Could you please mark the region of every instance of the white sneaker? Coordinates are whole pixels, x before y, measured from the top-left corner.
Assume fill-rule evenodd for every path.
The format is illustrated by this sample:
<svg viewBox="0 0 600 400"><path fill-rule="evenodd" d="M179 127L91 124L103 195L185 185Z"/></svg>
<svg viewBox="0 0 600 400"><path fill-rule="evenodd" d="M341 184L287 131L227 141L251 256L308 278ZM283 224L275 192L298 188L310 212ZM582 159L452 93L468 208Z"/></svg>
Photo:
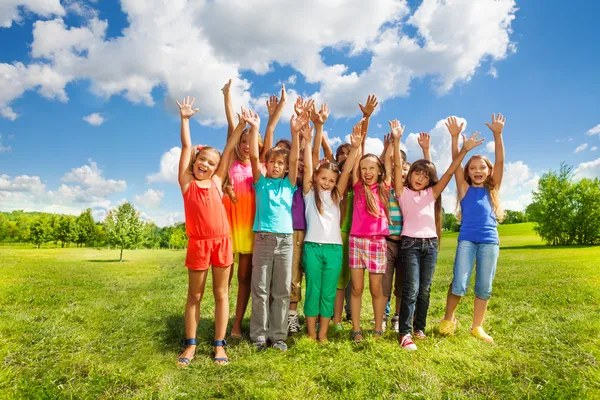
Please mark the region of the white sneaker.
<svg viewBox="0 0 600 400"><path fill-rule="evenodd" d="M412 340L412 338L410 334L406 334L406 335L400 337L399 340L402 349L409 351L416 351L417 347Z"/></svg>
<svg viewBox="0 0 600 400"><path fill-rule="evenodd" d="M288 317L288 335L292 335L298 333L299 331L299 318L297 312L293 311L290 311Z"/></svg>

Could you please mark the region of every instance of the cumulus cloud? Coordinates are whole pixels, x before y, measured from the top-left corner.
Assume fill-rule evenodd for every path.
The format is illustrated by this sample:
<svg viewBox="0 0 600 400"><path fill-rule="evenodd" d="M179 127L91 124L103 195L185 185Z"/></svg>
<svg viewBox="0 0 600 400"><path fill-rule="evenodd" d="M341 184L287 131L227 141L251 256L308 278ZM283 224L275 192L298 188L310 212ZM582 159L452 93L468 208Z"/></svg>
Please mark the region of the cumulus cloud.
<svg viewBox="0 0 600 400"><path fill-rule="evenodd" d="M500 192L502 207L505 209L520 211L524 210L526 206L532 202L532 193L537 187L540 176L532 172L529 166L520 161L510 162L505 164L503 179Z"/></svg>
<svg viewBox="0 0 600 400"><path fill-rule="evenodd" d="M45 187L38 176L31 176L23 175L12 178L9 175L3 174L0 177L0 191L11 192L18 192L39 193L44 191Z"/></svg>
<svg viewBox="0 0 600 400"><path fill-rule="evenodd" d="M489 141L485 146L485 148L486 152L490 153L494 153L495 151L495 141Z"/></svg>
<svg viewBox="0 0 600 400"><path fill-rule="evenodd" d="M356 103L375 92L381 101L408 94L413 79L432 75L436 91L443 96L457 83L468 82L482 65L504 59L517 48L510 38L512 24L517 10L515 0L480 1L458 0L451 2L425 0L412 11L404 0L380 0L375 7L361 0L348 0L341 8L339 2L313 0L300 4L292 0L253 2L238 0L200 1L124 0L120 4L130 24L115 38L106 38L106 29L110 21L100 20L95 12L83 12L75 7L62 8L58 0L45 2L32 0L27 4L46 3L53 5L36 12L41 15L59 17L34 23L31 51L34 61L27 66L17 63L0 65L0 115L13 119L19 115L9 107L11 102L28 90L36 90L45 97L66 101L65 84L78 79L89 79L92 93L102 97L121 95L135 103L154 105L153 88L165 87L165 101L174 112L173 100L189 93L203 93L197 100L199 109L198 120L205 124L224 124L220 87L230 78L234 79L231 91L235 106L252 104L249 81L241 77L241 71L249 70L259 75L269 72L277 65L289 66L296 71L288 80L292 84L300 73L306 82L318 85L318 91L311 95L319 102L327 100L335 118L353 116L359 112ZM349 72L348 64L326 64L321 51L334 47L349 56L361 55L371 58L366 70ZM63 17L68 10L84 16L82 26L68 26ZM357 25L347 21L361 21Z"/></svg>
<svg viewBox="0 0 600 400"><path fill-rule="evenodd" d="M158 208L164 196L164 192L159 190L149 189L141 195L136 195L134 198L135 203L151 208Z"/></svg>
<svg viewBox="0 0 600 400"><path fill-rule="evenodd" d="M22 21L24 11L36 14L43 17L49 17L53 15L61 16L65 14L65 10L61 5L59 0L3 0L0 4L0 28L11 28L13 21L18 23Z"/></svg>
<svg viewBox="0 0 600 400"><path fill-rule="evenodd" d="M584 151L588 146L588 144L586 143L583 144L578 146L574 151L574 153L578 153Z"/></svg>
<svg viewBox="0 0 600 400"><path fill-rule="evenodd" d="M594 146L590 148L591 153L592 152L597 151L597 147L595 146Z"/></svg>
<svg viewBox="0 0 600 400"><path fill-rule="evenodd" d="M61 185L59 191L65 196L71 198L75 201L91 201L96 200L117 192L124 191L127 186L125 180L120 180L106 179L102 177L102 172L94 161L89 159L89 164L78 168L74 168L65 174L60 180L64 182L77 184L74 186Z"/></svg>
<svg viewBox="0 0 600 400"><path fill-rule="evenodd" d="M178 170L179 160L181 153L181 147L173 147L167 152L162 155L160 163L160 168L159 172L152 174L147 176L147 180L148 184L165 182L168 183L174 183L174 184L178 182Z"/></svg>
<svg viewBox="0 0 600 400"><path fill-rule="evenodd" d="M83 119L91 125L95 126L99 126L103 124L104 120L104 118L98 113L93 113L91 114L83 117Z"/></svg>
<svg viewBox="0 0 600 400"><path fill-rule="evenodd" d="M580 178L600 178L600 158L596 158L598 159L588 162L580 163L574 172L574 176Z"/></svg>
<svg viewBox="0 0 600 400"><path fill-rule="evenodd" d="M589 135L600 135L600 124L599 124L594 127L588 130L587 133Z"/></svg>

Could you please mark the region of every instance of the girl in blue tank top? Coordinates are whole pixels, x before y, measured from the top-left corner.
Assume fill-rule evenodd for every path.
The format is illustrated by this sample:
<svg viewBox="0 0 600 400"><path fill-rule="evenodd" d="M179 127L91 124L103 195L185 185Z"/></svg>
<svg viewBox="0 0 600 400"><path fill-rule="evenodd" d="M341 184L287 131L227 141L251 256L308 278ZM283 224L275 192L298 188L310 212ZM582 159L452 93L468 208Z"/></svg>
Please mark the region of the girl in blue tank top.
<svg viewBox="0 0 600 400"><path fill-rule="evenodd" d="M497 228L498 221L503 217L499 202L499 191L504 169L504 149L502 133L506 119L502 114L492 115L492 124L485 123L493 133L495 146L495 161L494 166L486 156L475 155L469 159L463 170L457 169L455 174L458 196L462 218L454 265L453 278L448 294L445 315L440 324L439 332L444 335L453 335L458 324L454 313L462 296L465 296L472 272L475 263L475 293L473 322L470 331L474 337L492 343L494 339L483 330L482 325L491 293L499 252L499 238ZM464 127L464 121L459 125L455 117L449 117L446 126L452 137L452 152L454 158L458 152L458 137Z"/></svg>

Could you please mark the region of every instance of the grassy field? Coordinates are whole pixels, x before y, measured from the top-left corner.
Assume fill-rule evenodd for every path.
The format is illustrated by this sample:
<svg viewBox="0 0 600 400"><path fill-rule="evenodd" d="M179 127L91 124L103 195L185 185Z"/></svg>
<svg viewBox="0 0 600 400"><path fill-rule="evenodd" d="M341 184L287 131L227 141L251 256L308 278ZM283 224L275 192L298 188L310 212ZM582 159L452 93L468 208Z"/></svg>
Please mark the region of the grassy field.
<svg viewBox="0 0 600 400"><path fill-rule="evenodd" d="M231 365L223 367L214 365L209 357L213 332L213 298L208 292L204 299L198 337L203 343L189 369L180 370L174 366L183 338L183 310L186 293L186 275L183 251L125 251L125 263L116 262L119 252L87 248L46 249L0 246L0 398L249 398L264 399L361 398L497 398L600 398L600 247L545 247L534 234L530 224L501 226L501 255L485 328L497 341L491 346L469 336L473 297L472 290L458 309L459 333L453 338L441 338L436 327L443 314L457 237L448 233L444 238L432 290L427 339L415 353L402 352L392 331L387 332L384 340L374 341L368 333L366 342L358 347L349 340L350 325L345 323L348 334L332 335L330 343L322 345L311 342L301 335L290 339L288 353L271 350L257 354L246 341L227 347ZM370 332L372 313L367 289L363 304L363 326ZM236 296L232 294L230 307L233 311Z"/></svg>

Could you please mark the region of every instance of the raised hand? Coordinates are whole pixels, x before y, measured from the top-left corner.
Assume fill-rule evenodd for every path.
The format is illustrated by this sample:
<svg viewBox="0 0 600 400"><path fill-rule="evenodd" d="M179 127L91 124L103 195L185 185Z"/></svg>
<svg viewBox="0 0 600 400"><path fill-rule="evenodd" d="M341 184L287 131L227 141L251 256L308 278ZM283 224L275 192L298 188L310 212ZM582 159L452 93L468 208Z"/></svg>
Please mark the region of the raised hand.
<svg viewBox="0 0 600 400"><path fill-rule="evenodd" d="M287 97L285 88L285 84L282 84L281 93L280 101L280 105L284 105L287 101Z"/></svg>
<svg viewBox="0 0 600 400"><path fill-rule="evenodd" d="M311 143L313 138L313 129L311 129L310 124L307 124L302 127L301 128L299 133L301 138L304 139L305 143Z"/></svg>
<svg viewBox="0 0 600 400"><path fill-rule="evenodd" d="M226 83L225 84L221 90L222 90L223 95L229 95L230 91L230 87L232 82L232 79L228 79L230 80Z"/></svg>
<svg viewBox="0 0 600 400"><path fill-rule="evenodd" d="M293 114L290 120L290 128L292 135L297 135L302 128L309 123L310 117L310 110L305 110L299 115Z"/></svg>
<svg viewBox="0 0 600 400"><path fill-rule="evenodd" d="M451 135L451 136L456 137L461 133L464 127L464 122L462 122L459 126L456 117L448 117L446 122L445 125Z"/></svg>
<svg viewBox="0 0 600 400"><path fill-rule="evenodd" d="M429 134L425 132L420 132L419 135L418 142L420 146L423 150L428 150L430 147L430 140L431 138Z"/></svg>
<svg viewBox="0 0 600 400"><path fill-rule="evenodd" d="M391 130L391 135L394 140L398 140L402 137L405 127L406 126L402 126L398 120L391 120L393 121L388 121L389 124L392 131Z"/></svg>
<svg viewBox="0 0 600 400"><path fill-rule="evenodd" d="M366 104L363 106L360 102L359 105L364 117L370 117L371 115L374 111L378 104L378 103L377 99L375 95L369 95L367 99Z"/></svg>
<svg viewBox="0 0 600 400"><path fill-rule="evenodd" d="M320 109L317 113L316 108L317 107L313 104L311 116L311 119L314 125L324 125L330 113L327 103L323 103Z"/></svg>
<svg viewBox="0 0 600 400"><path fill-rule="evenodd" d="M483 138L479 139L480 133L476 131L468 138L467 140L466 135L462 134L463 140L463 147L467 152L480 145L485 141L485 138Z"/></svg>
<svg viewBox="0 0 600 400"><path fill-rule="evenodd" d="M499 113L498 115L492 114L492 124L486 123L488 122L485 123L488 128L492 131L494 135L501 135L506 121L506 117Z"/></svg>
<svg viewBox="0 0 600 400"><path fill-rule="evenodd" d="M361 146L362 142L362 125L364 121L364 118L359 121L359 123L354 126L352 130L352 135L351 133L350 140L351 146L355 148L359 148Z"/></svg>
<svg viewBox="0 0 600 400"><path fill-rule="evenodd" d="M307 101L306 101L300 96L298 96L294 105L294 110L297 116L299 116L306 108Z"/></svg>
<svg viewBox="0 0 600 400"><path fill-rule="evenodd" d="M268 115L271 116L273 115L280 103L279 98L275 95L271 95L269 99L270 100L267 100L266 104L268 111Z"/></svg>
<svg viewBox="0 0 600 400"><path fill-rule="evenodd" d="M176 101L177 105L179 106L181 118L184 119L188 119L192 116L198 111L199 111L199 108L193 109L192 106L196 98L192 98L190 102L190 96L186 96L188 97L184 98L182 103L179 103L179 101Z"/></svg>
<svg viewBox="0 0 600 400"><path fill-rule="evenodd" d="M242 117L254 130L254 128L258 129L260 125L260 118L257 113L255 113L251 110L246 110L242 108Z"/></svg>

